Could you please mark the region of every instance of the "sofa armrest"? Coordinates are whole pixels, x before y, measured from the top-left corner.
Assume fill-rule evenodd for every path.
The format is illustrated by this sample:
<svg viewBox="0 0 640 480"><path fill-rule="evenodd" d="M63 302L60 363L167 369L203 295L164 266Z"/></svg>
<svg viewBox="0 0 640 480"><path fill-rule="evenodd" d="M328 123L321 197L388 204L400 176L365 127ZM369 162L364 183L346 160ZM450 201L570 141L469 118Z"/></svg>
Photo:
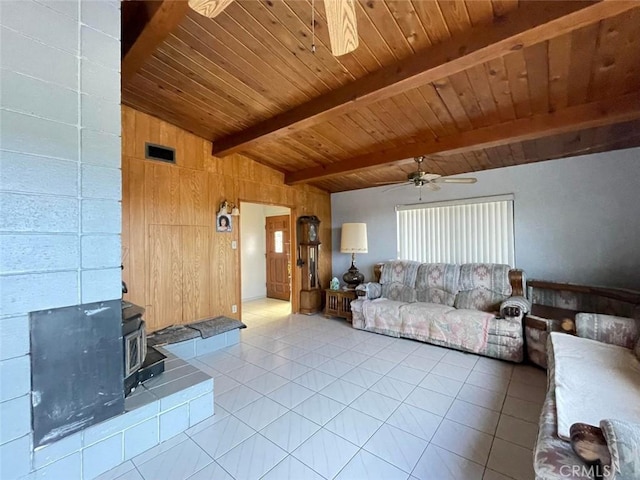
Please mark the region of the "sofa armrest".
<svg viewBox="0 0 640 480"><path fill-rule="evenodd" d="M627 348L633 349L636 342L640 334L640 320L629 318L602 314L590 313L578 313L575 320L576 326L577 336L620 346Z"/></svg>
<svg viewBox="0 0 640 480"><path fill-rule="evenodd" d="M606 440L611 459L610 471L614 473L606 478L618 480L628 480L638 478L638 467L640 464L640 424L613 419L605 419L600 422L600 426Z"/></svg>
<svg viewBox="0 0 640 480"><path fill-rule="evenodd" d="M356 294L358 298L364 298L372 300L381 297L381 284L374 282L369 282L361 284L356 287Z"/></svg>
<svg viewBox="0 0 640 480"><path fill-rule="evenodd" d="M529 301L524 297L520 296L513 296L501 302L500 309L500 318L515 318L520 319L531 310L531 305Z"/></svg>

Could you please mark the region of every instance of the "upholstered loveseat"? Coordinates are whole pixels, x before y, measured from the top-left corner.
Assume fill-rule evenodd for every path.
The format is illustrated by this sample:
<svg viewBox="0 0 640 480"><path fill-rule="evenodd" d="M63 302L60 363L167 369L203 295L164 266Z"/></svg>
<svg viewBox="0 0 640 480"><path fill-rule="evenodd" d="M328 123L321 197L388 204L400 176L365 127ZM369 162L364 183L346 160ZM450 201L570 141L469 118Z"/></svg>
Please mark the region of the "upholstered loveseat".
<svg viewBox="0 0 640 480"><path fill-rule="evenodd" d="M637 480L640 475L640 320L601 314L578 313L575 320L576 336L553 331L549 335L547 348L548 372L548 388L540 419L539 431L534 453L534 467L537 480L592 480L595 469L584 463L574 452L569 439L570 426L577 422L601 427L606 438L612 462L604 471L606 480Z"/></svg>
<svg viewBox="0 0 640 480"><path fill-rule="evenodd" d="M519 362L523 361L523 336L522 319L528 308L528 302L522 297L512 297L513 293L521 294L524 290L522 271L511 270L508 265L490 264L422 264L418 262L397 260L387 262L383 265L379 283L370 283L362 287L367 293L351 303L352 315L352 325L356 328L397 337L403 337L510 361Z"/></svg>

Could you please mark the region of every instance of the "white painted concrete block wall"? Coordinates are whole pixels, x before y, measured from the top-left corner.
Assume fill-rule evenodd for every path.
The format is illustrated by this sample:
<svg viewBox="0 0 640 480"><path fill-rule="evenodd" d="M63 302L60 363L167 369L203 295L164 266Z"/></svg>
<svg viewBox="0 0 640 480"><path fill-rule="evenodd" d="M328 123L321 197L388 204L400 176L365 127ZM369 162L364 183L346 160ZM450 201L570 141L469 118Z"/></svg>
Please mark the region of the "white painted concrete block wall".
<svg viewBox="0 0 640 480"><path fill-rule="evenodd" d="M120 53L120 6L118 1L60 0L2 0L0 4L0 396L0 476L3 480L17 478L29 473L34 466L48 469L50 478L80 478L82 454L71 455L51 464L44 455L31 465L30 371L28 315L31 311L120 298L121 228ZM69 437L68 444L76 441L78 435Z"/></svg>

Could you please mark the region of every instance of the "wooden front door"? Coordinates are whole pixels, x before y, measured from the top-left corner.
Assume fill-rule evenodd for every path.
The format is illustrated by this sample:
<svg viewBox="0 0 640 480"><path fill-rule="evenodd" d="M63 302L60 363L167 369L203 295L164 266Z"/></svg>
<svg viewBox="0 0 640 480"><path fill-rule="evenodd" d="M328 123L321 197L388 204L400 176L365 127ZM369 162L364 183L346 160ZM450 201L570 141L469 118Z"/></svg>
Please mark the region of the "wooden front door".
<svg viewBox="0 0 640 480"><path fill-rule="evenodd" d="M266 217L266 257L267 297L289 301L290 297L290 216L288 215Z"/></svg>

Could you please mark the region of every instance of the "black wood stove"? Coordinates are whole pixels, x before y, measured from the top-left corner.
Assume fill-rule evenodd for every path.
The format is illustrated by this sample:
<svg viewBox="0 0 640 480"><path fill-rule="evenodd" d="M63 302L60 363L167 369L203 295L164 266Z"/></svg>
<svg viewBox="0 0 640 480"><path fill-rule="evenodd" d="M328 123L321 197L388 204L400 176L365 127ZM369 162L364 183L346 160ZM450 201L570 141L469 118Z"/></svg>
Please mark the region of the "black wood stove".
<svg viewBox="0 0 640 480"><path fill-rule="evenodd" d="M133 392L138 385L152 377L164 373L164 361L166 357L154 348L147 345L145 327L145 323L143 319L144 308L122 300L122 328L124 363L124 391L126 396Z"/></svg>

